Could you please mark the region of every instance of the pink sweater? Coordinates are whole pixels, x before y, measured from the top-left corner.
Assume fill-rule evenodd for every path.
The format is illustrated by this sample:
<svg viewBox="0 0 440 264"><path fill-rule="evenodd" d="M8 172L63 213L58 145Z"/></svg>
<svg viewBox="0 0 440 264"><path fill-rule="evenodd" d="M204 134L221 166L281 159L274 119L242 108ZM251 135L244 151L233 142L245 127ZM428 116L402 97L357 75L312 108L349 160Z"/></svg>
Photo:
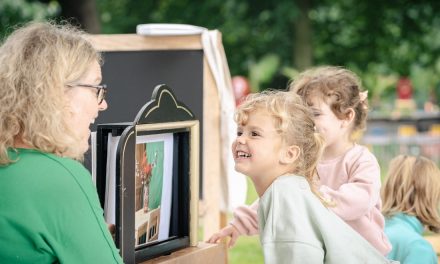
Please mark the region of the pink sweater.
<svg viewBox="0 0 440 264"><path fill-rule="evenodd" d="M380 189L381 185L380 178L380 168L374 155L365 147L356 145L342 156L331 160L321 161L318 166L318 173L320 177L320 185L319 189L323 196L331 199L336 203L336 207L330 207L333 211L384 255L391 251L391 246L384 232L384 218L381 212L381 208ZM258 222L257 217L258 199L250 206L243 206L237 207L234 211L234 218L231 222L241 234L250 235L258 234Z"/></svg>

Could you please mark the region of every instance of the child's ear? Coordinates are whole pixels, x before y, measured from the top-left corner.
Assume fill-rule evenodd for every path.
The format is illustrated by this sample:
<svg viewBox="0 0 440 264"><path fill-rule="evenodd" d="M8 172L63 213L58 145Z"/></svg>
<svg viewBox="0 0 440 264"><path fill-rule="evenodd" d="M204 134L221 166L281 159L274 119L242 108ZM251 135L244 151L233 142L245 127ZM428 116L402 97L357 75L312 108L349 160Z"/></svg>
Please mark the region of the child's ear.
<svg viewBox="0 0 440 264"><path fill-rule="evenodd" d="M344 127L349 126L351 124L355 117L355 113L354 109L350 108L349 107L347 114L346 113L346 118L344 119L342 124L343 124Z"/></svg>
<svg viewBox="0 0 440 264"><path fill-rule="evenodd" d="M300 154L300 149L299 147L295 145L290 145L292 146L287 146L281 154L280 161L281 163L286 164L291 164L295 162L299 156Z"/></svg>

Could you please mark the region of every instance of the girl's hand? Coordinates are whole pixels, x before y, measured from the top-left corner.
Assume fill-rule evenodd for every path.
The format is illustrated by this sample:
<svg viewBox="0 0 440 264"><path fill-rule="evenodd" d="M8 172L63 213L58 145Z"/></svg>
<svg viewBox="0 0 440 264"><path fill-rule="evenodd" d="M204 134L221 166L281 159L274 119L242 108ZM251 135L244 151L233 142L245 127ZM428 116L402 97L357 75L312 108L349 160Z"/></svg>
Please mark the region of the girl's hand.
<svg viewBox="0 0 440 264"><path fill-rule="evenodd" d="M206 242L211 243L218 243L219 240L226 237L230 237L230 240L228 244L227 244L229 248L230 248L235 245L237 239L240 235L237 229L232 225L229 225L225 227L218 232L212 235Z"/></svg>

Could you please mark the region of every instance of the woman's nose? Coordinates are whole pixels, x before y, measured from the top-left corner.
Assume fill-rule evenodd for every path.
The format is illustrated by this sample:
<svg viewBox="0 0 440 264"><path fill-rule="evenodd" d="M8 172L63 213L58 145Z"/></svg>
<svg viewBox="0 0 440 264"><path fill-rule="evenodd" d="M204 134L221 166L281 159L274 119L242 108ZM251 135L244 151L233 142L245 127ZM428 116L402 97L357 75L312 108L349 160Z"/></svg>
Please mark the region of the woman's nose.
<svg viewBox="0 0 440 264"><path fill-rule="evenodd" d="M99 111L103 111L107 109L108 107L108 105L105 99L98 105L98 107Z"/></svg>

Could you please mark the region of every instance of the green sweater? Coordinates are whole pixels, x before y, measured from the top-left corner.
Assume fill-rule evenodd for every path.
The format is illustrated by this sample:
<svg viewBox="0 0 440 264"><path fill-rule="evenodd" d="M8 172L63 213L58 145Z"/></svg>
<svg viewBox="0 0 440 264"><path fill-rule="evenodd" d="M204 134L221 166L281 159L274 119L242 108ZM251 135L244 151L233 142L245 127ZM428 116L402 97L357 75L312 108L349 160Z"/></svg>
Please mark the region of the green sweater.
<svg viewBox="0 0 440 264"><path fill-rule="evenodd" d="M103 211L100 206L96 190L91 180L90 174L81 164L74 160L32 150L24 149L18 149L18 154L13 151L9 151L10 156L19 160L7 166L0 166L0 257L1 263L108 263L123 263L120 257L103 218Z"/></svg>

